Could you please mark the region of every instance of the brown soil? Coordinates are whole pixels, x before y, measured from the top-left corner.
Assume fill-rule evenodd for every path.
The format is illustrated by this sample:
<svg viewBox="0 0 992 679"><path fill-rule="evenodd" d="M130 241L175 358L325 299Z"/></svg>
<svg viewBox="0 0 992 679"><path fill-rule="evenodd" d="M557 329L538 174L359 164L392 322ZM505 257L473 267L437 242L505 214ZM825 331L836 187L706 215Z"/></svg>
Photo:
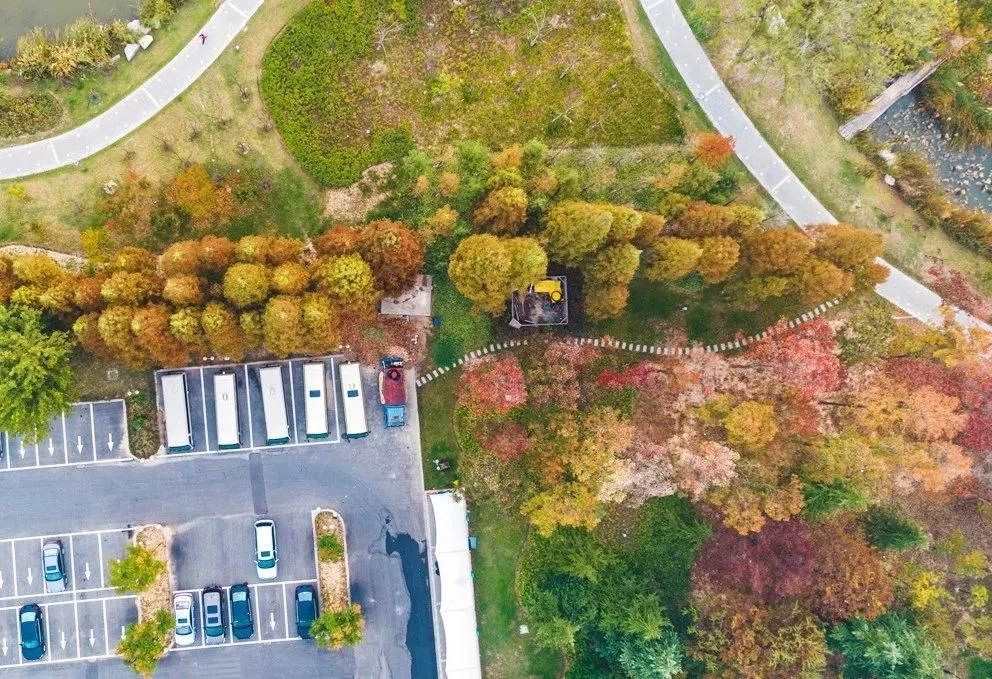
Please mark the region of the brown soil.
<svg viewBox="0 0 992 679"><path fill-rule="evenodd" d="M350 603L350 591L347 567L347 546L345 542L344 526L342 521L337 513L327 510L323 510L316 514L314 521L314 527L317 539L325 535L335 535L345 547L344 558L338 562L317 561L318 569L318 586L322 611L341 610L347 607Z"/></svg>
<svg viewBox="0 0 992 679"><path fill-rule="evenodd" d="M165 571L149 589L139 595L139 616L141 621L150 620L158 610L171 610L172 589L171 580L171 571L169 567L169 560L171 533L161 526L155 525L150 525L141 529L136 536L136 544L147 549L153 553L155 558L165 562L167 566Z"/></svg>
<svg viewBox="0 0 992 679"><path fill-rule="evenodd" d="M368 168L364 170L359 181L345 188L327 190L325 197L325 205L324 216L332 218L335 222L358 223L365 221L366 215L383 201L387 195L382 189L382 184L392 171L392 163L383 163Z"/></svg>

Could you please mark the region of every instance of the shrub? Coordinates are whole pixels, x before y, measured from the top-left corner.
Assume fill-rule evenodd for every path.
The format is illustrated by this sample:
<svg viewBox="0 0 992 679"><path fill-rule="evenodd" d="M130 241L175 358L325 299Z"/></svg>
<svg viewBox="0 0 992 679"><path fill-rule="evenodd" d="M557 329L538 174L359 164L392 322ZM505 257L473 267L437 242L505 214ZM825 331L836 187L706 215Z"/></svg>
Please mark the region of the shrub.
<svg viewBox="0 0 992 679"><path fill-rule="evenodd" d="M50 92L37 92L20 95L14 95L0 88L0 137L6 138L30 134L50 129L58 123L62 115L62 109L57 99Z"/></svg>
<svg viewBox="0 0 992 679"><path fill-rule="evenodd" d="M806 519L815 522L821 522L843 512L857 512L864 511L869 505L868 497L861 491L855 488L846 479L838 479L832 483L804 483L803 494L805 502L801 515Z"/></svg>
<svg viewBox="0 0 992 679"><path fill-rule="evenodd" d="M164 655L169 642L174 621L168 610L158 610L151 619L136 623L129 626L117 646L117 653L122 657L123 661L137 673L146 677L150 677L156 668L158 662Z"/></svg>
<svg viewBox="0 0 992 679"><path fill-rule="evenodd" d="M151 551L138 545L132 544L127 547L126 556L123 560L110 559L108 563L109 567L110 583L120 594L129 593L139 593L147 590L166 569L166 563L156 559Z"/></svg>
<svg viewBox="0 0 992 679"><path fill-rule="evenodd" d="M322 614L311 626L310 633L318 647L333 650L337 650L347 646L354 646L362 641L364 630L364 621L359 604L354 604L340 611L328 611Z"/></svg>
<svg viewBox="0 0 992 679"><path fill-rule="evenodd" d="M335 535L322 535L318 540L317 548L318 550L318 557L321 561L330 562L338 562L342 560L344 556L344 547L340 539Z"/></svg>
<svg viewBox="0 0 992 679"><path fill-rule="evenodd" d="M928 537L921 528L894 509L874 505L868 512L864 519L864 526L870 544L880 549L901 551L906 549L923 547L928 544Z"/></svg>

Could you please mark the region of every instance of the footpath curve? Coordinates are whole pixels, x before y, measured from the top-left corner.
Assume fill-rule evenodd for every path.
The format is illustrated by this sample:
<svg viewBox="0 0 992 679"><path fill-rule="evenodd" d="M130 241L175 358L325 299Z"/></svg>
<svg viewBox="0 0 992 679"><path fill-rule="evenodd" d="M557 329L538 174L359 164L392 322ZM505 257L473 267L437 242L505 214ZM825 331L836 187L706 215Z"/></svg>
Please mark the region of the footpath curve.
<svg viewBox="0 0 992 679"><path fill-rule="evenodd" d="M101 114L72 130L50 138L18 146L0 149L0 180L17 178L45 172L76 163L112 145L148 121L199 78L244 27L265 0L225 0L200 31L208 37L204 43L196 36L167 64L131 93Z"/></svg>
<svg viewBox="0 0 992 679"><path fill-rule="evenodd" d="M804 229L814 224L837 223L836 219L793 173L756 128L725 85L692 32L675 0L639 0L654 30L692 94L714 126L722 135L735 137L735 152L751 173L794 222ZM939 295L880 258L876 261L891 272L887 280L875 288L878 294L916 319L935 325L942 325L941 306L952 308L958 323L966 327L976 327L992 332L992 326L962 310L945 303Z"/></svg>

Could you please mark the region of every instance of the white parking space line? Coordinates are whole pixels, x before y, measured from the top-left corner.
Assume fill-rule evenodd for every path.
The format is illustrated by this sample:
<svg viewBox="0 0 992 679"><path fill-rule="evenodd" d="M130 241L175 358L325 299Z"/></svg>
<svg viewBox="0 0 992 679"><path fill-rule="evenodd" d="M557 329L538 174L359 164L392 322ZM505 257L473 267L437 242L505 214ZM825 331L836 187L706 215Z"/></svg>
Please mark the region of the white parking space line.
<svg viewBox="0 0 992 679"><path fill-rule="evenodd" d="M282 587L284 620L285 630L285 637L288 639L290 636L289 632L288 611L288 601L286 591L286 587L287 583L283 582Z"/></svg>
<svg viewBox="0 0 992 679"><path fill-rule="evenodd" d="M128 594L117 595L79 600L83 603L93 603L111 601L115 601L131 599L137 599L138 595ZM56 606L66 606L72 603L72 601L68 600L64 601L38 604L43 607ZM0 612L9 611L16 611L20 609L21 605L13 606L0 606Z"/></svg>
<svg viewBox="0 0 992 679"><path fill-rule="evenodd" d="M93 404L91 402L89 406L92 441L93 459L97 462L97 448L96 441L95 424L95 420Z"/></svg>
<svg viewBox="0 0 992 679"><path fill-rule="evenodd" d="M50 619L48 607L47 605L43 605L44 609L45 631L45 638L50 645L52 642L50 631Z"/></svg>
<svg viewBox="0 0 992 679"><path fill-rule="evenodd" d="M12 539L11 542L11 553L13 574L14 588L14 598L18 597L18 593L16 557L16 550L14 547Z"/></svg>
<svg viewBox="0 0 992 679"><path fill-rule="evenodd" d="M77 657L81 657L81 650L80 643L81 631L79 627L78 600L74 598L73 603L75 628L76 634L76 651ZM104 622L106 626L105 602L103 602L104 612Z"/></svg>
<svg viewBox="0 0 992 679"><path fill-rule="evenodd" d="M293 379L293 367L292 362L287 362L287 366L289 375L289 384L291 399L291 404L293 417L292 418L294 439L294 443L299 444L296 420L296 412L295 391Z"/></svg>
<svg viewBox="0 0 992 679"><path fill-rule="evenodd" d="M34 443L35 453L35 466L40 466L40 453L39 449L40 447L38 443L36 443L35 445Z"/></svg>
<svg viewBox="0 0 992 679"><path fill-rule="evenodd" d="M63 437L63 445L64 463L69 465L68 452L68 447L67 428L65 415L64 412L61 416L62 431Z"/></svg>
<svg viewBox="0 0 992 679"><path fill-rule="evenodd" d="M102 539L98 535L98 544L99 564L101 588L105 588L104 563L103 551L102 544Z"/></svg>
<svg viewBox="0 0 992 679"><path fill-rule="evenodd" d="M3 448L5 461L7 470L10 469L10 459L9 438L6 432L3 432Z"/></svg>
<svg viewBox="0 0 992 679"><path fill-rule="evenodd" d="M110 654L109 641L109 633L107 616L106 607L106 599L101 602L102 609L104 625L105 643L105 651L108 655ZM77 641L78 639L78 621L77 623Z"/></svg>
<svg viewBox="0 0 992 679"><path fill-rule="evenodd" d="M244 381L247 402L248 420L247 418L250 442L250 446L253 450L255 446L254 442L252 422L252 407L249 384L249 377L248 366L244 364L245 383Z"/></svg>
<svg viewBox="0 0 992 679"><path fill-rule="evenodd" d="M201 386L201 401L203 417L203 428L205 447L210 452L210 441L207 415L206 396L204 372L202 367L198 368Z"/></svg>
<svg viewBox="0 0 992 679"><path fill-rule="evenodd" d="M340 429L338 413L338 401L337 397L338 389L336 383L335 372L336 374L336 357L331 357L331 378L334 409L334 420L337 439L333 442L337 443L341 441Z"/></svg>
<svg viewBox="0 0 992 679"><path fill-rule="evenodd" d="M18 617L15 625L17 632L17 648L20 652L21 638L20 625L20 621ZM19 665L23 663L23 654L18 651L18 663Z"/></svg>

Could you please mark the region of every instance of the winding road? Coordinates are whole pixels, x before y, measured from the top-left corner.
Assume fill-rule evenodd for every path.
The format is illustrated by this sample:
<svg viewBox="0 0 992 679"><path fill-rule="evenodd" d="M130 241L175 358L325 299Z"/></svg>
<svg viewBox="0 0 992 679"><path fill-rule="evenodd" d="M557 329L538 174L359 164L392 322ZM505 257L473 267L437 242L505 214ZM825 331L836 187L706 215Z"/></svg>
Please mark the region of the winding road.
<svg viewBox="0 0 992 679"><path fill-rule="evenodd" d="M57 136L18 146L0 149L0 180L17 178L45 172L76 163L112 145L148 121L185 90L219 57L265 0L225 0L200 31L208 37L203 44L197 35L165 66L134 91L103 113L80 126Z"/></svg>
<svg viewBox="0 0 992 679"><path fill-rule="evenodd" d="M836 219L794 174L756 128L725 85L692 32L675 0L640 0L654 30L692 94L717 130L724 136L734 136L737 155L753 175L793 221L803 228L816 224L837 223ZM887 268L890 274L887 280L875 288L878 294L916 319L936 325L942 325L941 307L945 304L939 295L879 258L878 263ZM966 327L977 327L992 332L992 326L952 306L957 322Z"/></svg>

